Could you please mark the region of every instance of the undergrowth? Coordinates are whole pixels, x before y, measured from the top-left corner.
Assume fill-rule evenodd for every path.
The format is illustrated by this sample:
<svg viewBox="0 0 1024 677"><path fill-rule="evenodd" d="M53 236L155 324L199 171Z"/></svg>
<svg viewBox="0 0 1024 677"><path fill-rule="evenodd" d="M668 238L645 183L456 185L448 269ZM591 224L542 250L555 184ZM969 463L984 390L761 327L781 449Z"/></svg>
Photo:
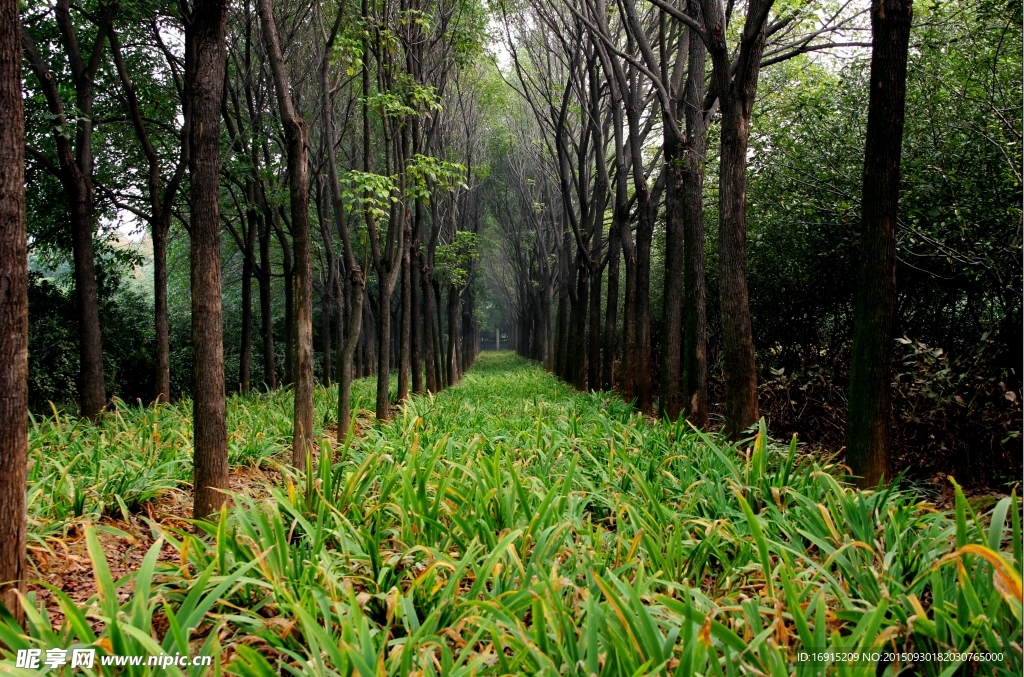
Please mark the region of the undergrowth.
<svg viewBox="0 0 1024 677"><path fill-rule="evenodd" d="M12 650L95 644L112 653L205 652L218 656L213 670L244 676L539 674L552 675L818 675L1021 674L1021 522L1016 495L1003 499L986 515L976 515L958 488L955 511L944 514L898 486L859 492L843 482L840 469L789 446L769 443L763 431L737 448L677 424L651 423L610 394L580 394L512 354L484 355L458 386L435 396L413 398L392 421L371 428L352 444L332 447L327 437L308 477L289 473L264 501L241 495L211 523L199 523L197 534L152 523L158 540L137 573L112 581L93 528L86 531L101 592L81 611L61 592L53 591L67 621L56 629L31 595L24 600L30 619L27 633L0 622L0 641ZM988 652L1001 658L978 663L899 660L891 665L797 659L811 651ZM288 410L275 395L243 406L252 418L234 418L244 439L263 431L270 453L284 443ZM146 442L150 421L140 413L136 429L126 423L101 456L137 445L159 462L161 443ZM166 543L178 550L178 561L159 562L156 555ZM121 604L116 591L126 585L135 593ZM329 411L326 393L319 394L318 412ZM125 674L149 674L150 668L128 668Z"/></svg>

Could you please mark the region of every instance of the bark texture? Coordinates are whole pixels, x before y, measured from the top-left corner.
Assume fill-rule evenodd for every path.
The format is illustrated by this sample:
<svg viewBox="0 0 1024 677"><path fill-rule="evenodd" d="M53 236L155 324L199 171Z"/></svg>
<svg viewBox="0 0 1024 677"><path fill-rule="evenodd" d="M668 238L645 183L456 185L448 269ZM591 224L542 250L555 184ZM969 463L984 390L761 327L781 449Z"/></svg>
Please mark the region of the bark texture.
<svg viewBox="0 0 1024 677"><path fill-rule="evenodd" d="M687 82L683 100L686 130L685 163L683 177L684 281L683 336L680 397L688 420L698 428L708 428L706 307L703 212L703 199L704 165L707 142L704 114L706 46L702 40L691 37L689 45ZM702 20L699 1L688 0L688 12L699 24Z"/></svg>
<svg viewBox="0 0 1024 677"><path fill-rule="evenodd" d="M21 47L17 0L0 0L0 486L0 600L20 624L25 615L15 591L25 592L26 556L26 497L28 409L28 347L27 252L24 185L24 124L21 85Z"/></svg>
<svg viewBox="0 0 1024 677"><path fill-rule="evenodd" d="M708 47L713 63L712 84L720 100L721 122L719 188L719 275L723 357L723 377L725 384L725 432L734 438L758 421L757 379L747 280L746 233L746 165L752 107L755 100L761 58L766 40L765 22L774 0L753 0L749 2L738 55L734 64L730 59L730 52L726 37L726 18L718 0L703 0L702 7L707 28Z"/></svg>
<svg viewBox="0 0 1024 677"><path fill-rule="evenodd" d="M904 124L908 44L912 17L912 0L873 0L871 10L873 41L862 199L861 268L855 312L847 429L847 462L861 487L875 487L888 473L891 405L890 401L891 367L896 306L896 244L902 137Z"/></svg>
<svg viewBox="0 0 1024 677"><path fill-rule="evenodd" d="M221 491L229 488L225 410L225 385L223 351L220 254L219 175L220 120L226 58L225 33L228 0L196 0L191 15L186 22L186 96L190 102L193 118L190 127L191 255L194 447L194 518L206 517L220 509L228 497Z"/></svg>

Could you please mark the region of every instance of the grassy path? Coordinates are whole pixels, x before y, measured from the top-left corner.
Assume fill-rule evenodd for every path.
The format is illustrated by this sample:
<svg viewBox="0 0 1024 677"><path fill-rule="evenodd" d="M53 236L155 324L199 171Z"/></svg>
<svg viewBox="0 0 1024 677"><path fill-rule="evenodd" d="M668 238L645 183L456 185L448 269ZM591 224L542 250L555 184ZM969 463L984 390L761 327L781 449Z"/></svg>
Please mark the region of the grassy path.
<svg viewBox="0 0 1024 677"><path fill-rule="evenodd" d="M646 422L612 395L576 393L537 367L506 353L484 354L459 385L433 397L415 398L389 423L371 428L307 477L287 477L264 498L242 495L202 537L154 523L161 538L136 572L118 582L106 577L101 543L88 531L101 594L91 607L115 653L143 653L147 640L169 652L214 654L228 671L241 675L571 674L576 675L877 674L875 663L841 666L796 660L806 650L997 651L1002 659L977 664L978 674L1021 674L1020 523L1016 498L1003 500L982 520L958 493L956 515L940 514L908 492L855 492L837 480L835 469L760 437L742 452L675 425ZM12 646L65 646L97 639L69 600L63 613L83 620L57 632L41 617L27 640L0 627L0 641ZM884 673L953 674L954 662L901 662ZM157 561L160 546L178 551L177 561ZM132 598L118 603L117 586L134 585Z"/></svg>

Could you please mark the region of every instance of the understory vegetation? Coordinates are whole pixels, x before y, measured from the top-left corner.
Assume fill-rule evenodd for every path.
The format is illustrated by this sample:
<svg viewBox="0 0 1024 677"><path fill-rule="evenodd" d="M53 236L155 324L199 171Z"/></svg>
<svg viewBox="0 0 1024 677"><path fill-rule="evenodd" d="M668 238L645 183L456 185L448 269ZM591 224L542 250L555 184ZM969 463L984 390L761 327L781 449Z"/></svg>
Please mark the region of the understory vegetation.
<svg viewBox="0 0 1024 677"><path fill-rule="evenodd" d="M1016 493L999 501L987 514L976 513L957 486L954 510L942 511L897 484L866 492L847 485L841 467L766 437L763 422L755 436L733 445L686 425L646 419L612 393L575 391L536 364L507 353L484 353L459 384L436 395L414 396L389 422L373 424L341 445L318 426L319 451L303 475L276 462L289 439L288 392L235 397L227 408L232 462L278 466L283 478L263 499L237 493L233 505L194 531L148 519L156 541L136 572L114 581L94 525L84 528L98 593L82 608L57 589L52 591L65 621L56 625L31 592L25 601L27 632L0 622L0 640L9 650L94 645L111 654L175 653L215 655L214 675L406 675L533 674L614 675L1021 674L1021 522ZM36 539L54 539L63 524L136 510L156 493L182 484L189 453L188 404L122 408L88 429L63 416L35 420L32 430L31 530ZM801 650L996 652L1001 659L973 664L899 662L880 671L876 663L840 664L797 660ZM331 427L330 392L316 392L316 425ZM369 379L355 383L354 402L373 387ZM166 674L197 674L205 668L170 667ZM126 668L124 674L151 674L153 668ZM61 490L40 492L42 481Z"/></svg>

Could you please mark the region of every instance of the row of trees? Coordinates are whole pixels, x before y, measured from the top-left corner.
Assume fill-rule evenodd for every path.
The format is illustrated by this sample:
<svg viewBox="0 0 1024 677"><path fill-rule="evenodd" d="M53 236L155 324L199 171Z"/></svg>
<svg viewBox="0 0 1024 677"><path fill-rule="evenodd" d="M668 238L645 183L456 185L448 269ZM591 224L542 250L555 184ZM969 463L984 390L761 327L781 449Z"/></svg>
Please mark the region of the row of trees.
<svg viewBox="0 0 1024 677"><path fill-rule="evenodd" d="M472 277L482 210L473 162L484 131L476 107L485 14L479 4L462 0L364 0L360 2L287 3L198 0L190 4L94 2L80 5L61 0L56 3L3 4L2 256L3 410L4 534L0 581L23 580L27 401L27 244L24 192L27 151L30 183L39 187L47 207L30 209L28 227L34 249L68 252L73 271L78 330L78 404L83 418L99 419L107 405L96 249L111 246L110 222L127 216L146 226L153 245L153 319L155 330L155 401L168 401L171 391L168 251L188 237L194 452L194 515L201 518L220 509L228 483L225 391L289 385L294 390L293 466L302 470L313 448L314 291L319 292L321 375L325 383L338 382L338 437L350 431L352 378L377 374L376 416L382 421L390 416L389 386L396 370L399 402L413 392L437 391L458 381L477 353ZM242 256L242 333L237 386L225 383L222 291L224 262ZM284 384L278 382L272 306L276 288L285 293ZM254 304L260 307L263 375L252 376Z"/></svg>
<svg viewBox="0 0 1024 677"><path fill-rule="evenodd" d="M510 157L504 209L508 256L515 278L508 295L515 310L517 348L581 389L611 388L618 354L616 342L620 261L625 269L621 363L616 385L647 414L659 413L672 419L684 414L696 427L707 428L709 419L704 190L711 131L717 132L717 284L725 432L736 437L759 419L758 382L747 275L747 169L760 71L810 52L874 46L864 175L862 265L851 376L848 459L864 483L874 485L887 471L888 392L895 316L896 222L911 2L873 2L869 16L874 41L865 41L867 10L849 3L805 3L795 9L764 0L725 5L713 0L690 0L685 3L588 0L580 4L535 0L503 14L503 42L510 59L509 79L531 114ZM663 282L658 365L652 347L652 254L656 232L663 235ZM532 215L529 223L510 217L513 210Z"/></svg>

